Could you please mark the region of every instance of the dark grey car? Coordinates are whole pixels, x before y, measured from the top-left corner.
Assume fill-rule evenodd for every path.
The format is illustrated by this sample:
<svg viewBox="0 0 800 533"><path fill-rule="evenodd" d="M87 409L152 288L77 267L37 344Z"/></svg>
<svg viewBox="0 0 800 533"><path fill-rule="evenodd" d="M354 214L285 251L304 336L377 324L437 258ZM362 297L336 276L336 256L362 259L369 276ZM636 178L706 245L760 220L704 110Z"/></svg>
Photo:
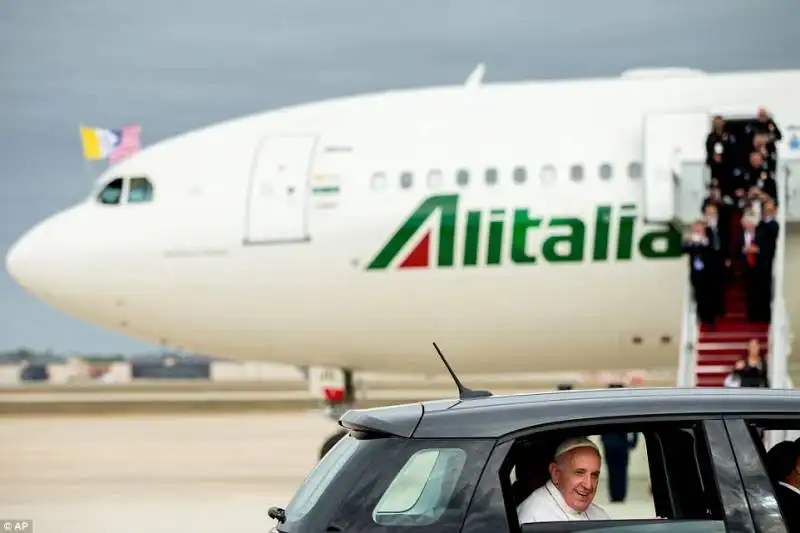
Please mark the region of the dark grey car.
<svg viewBox="0 0 800 533"><path fill-rule="evenodd" d="M521 533L601 530L605 532L656 533L671 531L690 533L759 532L780 533L788 531L764 465L763 431L800 429L800 391L771 389L632 389L578 390L433 401L376 409L347 411L339 424L348 431L307 477L285 510L273 507L268 514L277 519L276 530L285 533L391 533ZM559 442L573 436L595 436L614 432L639 433L646 449L653 504L652 518L631 518L612 516L613 520L548 522L519 525L515 508L529 493L547 480L547 467Z"/></svg>

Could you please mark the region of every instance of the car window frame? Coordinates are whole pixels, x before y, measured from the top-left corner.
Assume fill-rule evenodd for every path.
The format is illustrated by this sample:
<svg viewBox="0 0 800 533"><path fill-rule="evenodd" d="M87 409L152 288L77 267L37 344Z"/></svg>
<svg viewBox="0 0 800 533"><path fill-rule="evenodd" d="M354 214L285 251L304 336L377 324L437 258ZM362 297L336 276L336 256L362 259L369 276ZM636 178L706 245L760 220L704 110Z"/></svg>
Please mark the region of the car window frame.
<svg viewBox="0 0 800 533"><path fill-rule="evenodd" d="M711 454L714 477L722 503L725 516L724 520L728 532L757 532L746 494L746 490L724 422L724 418L721 416L715 419L706 420L704 423L708 449Z"/></svg>
<svg viewBox="0 0 800 533"><path fill-rule="evenodd" d="M496 439L415 439L411 438L391 448L379 460L380 467L365 470L342 500L342 504L335 512L331 522L335 529L327 531L344 531L350 532L369 531L373 533L393 533L399 531L412 531L416 533L460 533L462 525L472 503L474 492L485 466L496 444ZM374 509L392 482L411 457L415 454L426 449L455 448L460 448L467 452L467 460L453 492L453 498L462 498L463 502L458 509L453 509L450 504L440 518L431 524L421 525L386 525L376 523L373 519Z"/></svg>
<svg viewBox="0 0 800 533"><path fill-rule="evenodd" d="M315 465L307 474L295 492L284 510L285 520L291 522L301 522L316 506L337 477L347 468L353 464L353 458L360 450L361 441L350 434L344 434Z"/></svg>
<svg viewBox="0 0 800 533"><path fill-rule="evenodd" d="M637 425L662 423L667 424L700 423L705 437L706 454L711 460L711 472L724 514L721 520L728 531L755 533L755 526L749 513L743 487L723 423L722 415L660 415L653 415L595 418L573 421L562 421L525 428L501 438L488 461L473 498L479 504L473 503L468 510L462 533L476 533L490 529L507 533L522 533L522 529L516 521L516 509L506 496L510 487L503 486L506 482L501 469L505 467L510 471L511 467L506 461L516 439L531 437L539 433L587 428L625 424ZM631 524L638 522L645 524L649 519L631 519ZM576 531L595 527L574 525ZM576 522L573 524L591 524L599 521ZM747 511L742 517L742 503ZM717 518L708 521L719 523ZM677 523L684 520L671 520Z"/></svg>
<svg viewBox="0 0 800 533"><path fill-rule="evenodd" d="M658 533L662 532L675 533L675 524L688 527L679 531L687 533L729 533L724 521L695 519L663 520L654 518L649 519L626 520L622 519L583 521L569 521L534 523L529 525L544 533L568 533L590 531L617 533Z"/></svg>
<svg viewBox="0 0 800 533"><path fill-rule="evenodd" d="M756 423L760 420L786 420L796 424L800 423L800 415L788 413L782 416L730 415L726 416L724 420L726 428L743 481L750 506L750 511L753 519L761 531L768 531L778 533L783 533L789 531L781 511L773 485L769 477L765 464L748 428L748 423Z"/></svg>
<svg viewBox="0 0 800 533"><path fill-rule="evenodd" d="M300 519L277 524L275 530L279 533L314 533L325 529L324 525L328 525L330 531L336 531L335 524L332 520L337 510L349 496L350 489L362 476L364 471L371 467L374 462L380 462L385 455L398 446L397 442L405 439L388 436L377 435L351 430L348 435L359 440L367 441L363 447L362 451L355 456L351 456L344 468L340 469L330 481L322 494L315 503ZM310 470L306 478L312 474Z"/></svg>

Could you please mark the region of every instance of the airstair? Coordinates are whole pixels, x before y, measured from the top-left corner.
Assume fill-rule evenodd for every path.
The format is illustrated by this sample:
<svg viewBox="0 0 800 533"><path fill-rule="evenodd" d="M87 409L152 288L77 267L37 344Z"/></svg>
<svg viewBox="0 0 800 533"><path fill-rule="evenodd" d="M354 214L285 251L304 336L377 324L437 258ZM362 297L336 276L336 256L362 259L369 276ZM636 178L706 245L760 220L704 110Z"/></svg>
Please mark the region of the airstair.
<svg viewBox="0 0 800 533"><path fill-rule="evenodd" d="M747 320L744 279L740 276L742 265L732 264L732 274L725 284L726 315L718 320L714 329L699 325L687 272L677 383L681 387L722 387L736 360L745 355L748 342L753 338L759 339L767 358L769 382L772 388L794 388L788 374L788 360L791 350L791 337L790 324L784 294L784 271L787 222L800 221L800 152L786 153L783 147L778 146L778 167L775 175L778 191L778 221L780 228L773 268L773 290L771 323L767 324L754 324ZM656 216L646 216L650 222L667 222L684 229L693 221L699 218L709 176L705 163L704 139L710 123L710 116L703 114L705 121L701 140L697 129L700 122L698 116L675 118L676 132L692 130L690 138L700 146L701 150L683 150L681 146L672 147L670 160L662 158L661 163L669 169L669 187L662 182L659 190L666 192L669 196L658 201L654 198L648 202ZM741 234L741 214L735 214L730 222L730 238L738 240ZM656 188L652 182L666 179L656 173L645 177L645 197ZM796 183L791 183L790 175Z"/></svg>

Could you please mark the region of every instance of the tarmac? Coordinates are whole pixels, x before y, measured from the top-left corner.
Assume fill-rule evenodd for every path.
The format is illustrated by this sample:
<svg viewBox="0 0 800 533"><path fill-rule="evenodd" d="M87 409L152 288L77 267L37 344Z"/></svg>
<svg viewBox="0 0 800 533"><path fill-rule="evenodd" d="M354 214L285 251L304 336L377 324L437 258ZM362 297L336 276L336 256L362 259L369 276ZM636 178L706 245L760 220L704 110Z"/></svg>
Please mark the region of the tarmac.
<svg viewBox="0 0 800 533"><path fill-rule="evenodd" d="M277 413L154 415L6 417L0 423L0 519L33 519L35 533L196 533L265 532L273 526L266 513L271 505L284 506L313 465L323 440L337 428L334 423L316 412ZM597 501L614 517L653 517L652 502L647 491L647 479L631 479L629 503L607 505L605 483L598 491Z"/></svg>

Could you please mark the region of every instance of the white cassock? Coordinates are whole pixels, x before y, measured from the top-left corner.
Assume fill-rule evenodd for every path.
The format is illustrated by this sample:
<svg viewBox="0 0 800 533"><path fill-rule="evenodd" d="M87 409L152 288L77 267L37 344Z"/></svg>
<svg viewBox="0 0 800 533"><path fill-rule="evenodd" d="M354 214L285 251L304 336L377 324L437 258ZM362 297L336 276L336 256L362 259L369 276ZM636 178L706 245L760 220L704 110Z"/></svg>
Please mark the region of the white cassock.
<svg viewBox="0 0 800 533"><path fill-rule="evenodd" d="M534 491L518 506L517 511L520 524L535 522L592 520L610 520L611 518L602 507L592 502L585 512L577 512L567 505L562 495L552 482L548 481L545 485Z"/></svg>

